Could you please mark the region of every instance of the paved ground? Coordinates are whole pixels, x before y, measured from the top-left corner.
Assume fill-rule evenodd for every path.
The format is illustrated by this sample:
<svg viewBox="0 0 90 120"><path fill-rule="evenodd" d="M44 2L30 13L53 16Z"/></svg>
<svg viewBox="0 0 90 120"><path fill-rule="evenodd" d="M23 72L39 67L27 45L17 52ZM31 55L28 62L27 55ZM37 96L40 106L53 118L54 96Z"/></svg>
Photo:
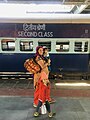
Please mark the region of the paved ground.
<svg viewBox="0 0 90 120"><path fill-rule="evenodd" d="M33 101L33 97L15 97L11 96L13 97L7 96L8 97L3 96L3 98L1 95L0 100L0 120L50 120L48 119L57 120L90 120L90 98L78 98L72 97L74 98L70 97L60 97L54 98L58 101L54 104L51 104L52 111L56 112L56 116L53 118L48 118L47 114L45 115L41 115L40 117L36 118L33 117L33 113L35 110L32 105Z"/></svg>
<svg viewBox="0 0 90 120"><path fill-rule="evenodd" d="M59 81L60 82L61 83L65 83L65 85L63 86L56 86L54 83L58 82L58 81L51 83L51 96L56 99L57 102L55 104L51 104L52 111L57 113L56 114L56 116L51 120L90 120L90 86L90 81L74 81L62 80L64 81ZM0 120L48 120L51 118L48 118L47 114L45 115L41 115L40 117L36 118L33 117L33 112L34 114L35 109L32 104L33 102L33 91L34 93L33 85L31 81L27 82L29 81L9 81L4 80L6 81L0 82ZM79 83L83 83L83 82L87 84L88 82L88 86L66 86L66 83Z"/></svg>

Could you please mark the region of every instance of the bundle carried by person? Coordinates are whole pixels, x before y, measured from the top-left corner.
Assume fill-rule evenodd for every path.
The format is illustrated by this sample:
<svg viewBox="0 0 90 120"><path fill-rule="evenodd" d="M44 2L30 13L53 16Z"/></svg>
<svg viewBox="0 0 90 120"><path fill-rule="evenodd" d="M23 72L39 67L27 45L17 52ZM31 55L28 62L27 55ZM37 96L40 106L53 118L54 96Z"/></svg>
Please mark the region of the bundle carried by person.
<svg viewBox="0 0 90 120"><path fill-rule="evenodd" d="M37 73L41 71L41 69L40 65L36 62L34 58L29 58L31 59L27 59L24 64L25 69L31 73L33 74Z"/></svg>

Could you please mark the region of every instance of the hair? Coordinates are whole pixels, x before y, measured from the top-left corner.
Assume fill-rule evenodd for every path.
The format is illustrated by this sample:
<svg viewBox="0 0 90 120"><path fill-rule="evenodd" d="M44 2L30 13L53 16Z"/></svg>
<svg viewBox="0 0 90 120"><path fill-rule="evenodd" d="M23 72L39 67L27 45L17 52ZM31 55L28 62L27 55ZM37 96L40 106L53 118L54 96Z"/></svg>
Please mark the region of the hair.
<svg viewBox="0 0 90 120"><path fill-rule="evenodd" d="M36 48L36 52L35 57L39 56L43 58L43 54L42 56L38 54L40 53L38 51L41 47L43 50L43 47L41 46L37 46Z"/></svg>
<svg viewBox="0 0 90 120"><path fill-rule="evenodd" d="M37 46L36 49L36 54L40 48L44 49L43 48L42 46Z"/></svg>

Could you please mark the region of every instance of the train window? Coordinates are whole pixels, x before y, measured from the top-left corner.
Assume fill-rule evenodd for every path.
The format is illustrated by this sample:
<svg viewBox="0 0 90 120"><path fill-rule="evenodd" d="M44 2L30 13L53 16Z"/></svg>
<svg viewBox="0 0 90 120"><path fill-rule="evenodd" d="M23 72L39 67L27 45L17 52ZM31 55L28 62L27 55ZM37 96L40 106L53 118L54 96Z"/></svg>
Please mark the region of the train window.
<svg viewBox="0 0 90 120"><path fill-rule="evenodd" d="M15 41L10 39L3 39L1 42L2 50L5 51L14 51L15 49Z"/></svg>
<svg viewBox="0 0 90 120"><path fill-rule="evenodd" d="M59 52L68 52L69 50L69 42L56 42L56 51Z"/></svg>
<svg viewBox="0 0 90 120"><path fill-rule="evenodd" d="M33 51L33 41L20 41L20 51Z"/></svg>
<svg viewBox="0 0 90 120"><path fill-rule="evenodd" d="M82 52L82 42L75 42L74 51L77 52Z"/></svg>
<svg viewBox="0 0 90 120"><path fill-rule="evenodd" d="M47 47L49 52L51 51L51 42L43 42L39 41L38 44L39 46L43 46Z"/></svg>
<svg viewBox="0 0 90 120"><path fill-rule="evenodd" d="M84 48L84 52L87 52L88 50L88 42L85 42Z"/></svg>

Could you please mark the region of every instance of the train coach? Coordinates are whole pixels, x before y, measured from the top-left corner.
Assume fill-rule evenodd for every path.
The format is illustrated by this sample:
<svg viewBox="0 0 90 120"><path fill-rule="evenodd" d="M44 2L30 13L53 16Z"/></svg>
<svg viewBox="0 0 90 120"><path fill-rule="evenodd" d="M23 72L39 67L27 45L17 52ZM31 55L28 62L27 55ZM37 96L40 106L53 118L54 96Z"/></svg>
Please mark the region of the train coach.
<svg viewBox="0 0 90 120"><path fill-rule="evenodd" d="M18 73L25 73L27 72L24 67L24 64L25 60L34 56L36 48L39 44L41 46L45 46L48 48L51 60L51 72L54 73L60 73L60 69L63 69L63 72L89 72L90 54L90 24L81 19L81 22L76 16L75 20L74 18L69 20L62 18L66 21L62 21L64 20L58 18L57 20L53 19L51 21L47 19L43 20L41 19L29 20L24 20L20 21L16 20L7 20L0 20L0 73L9 73L13 72Z"/></svg>

